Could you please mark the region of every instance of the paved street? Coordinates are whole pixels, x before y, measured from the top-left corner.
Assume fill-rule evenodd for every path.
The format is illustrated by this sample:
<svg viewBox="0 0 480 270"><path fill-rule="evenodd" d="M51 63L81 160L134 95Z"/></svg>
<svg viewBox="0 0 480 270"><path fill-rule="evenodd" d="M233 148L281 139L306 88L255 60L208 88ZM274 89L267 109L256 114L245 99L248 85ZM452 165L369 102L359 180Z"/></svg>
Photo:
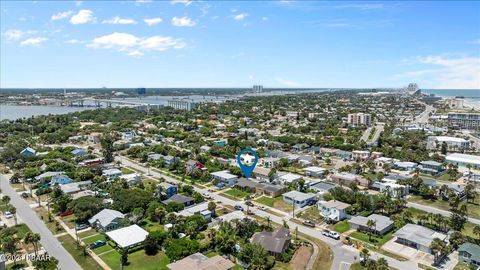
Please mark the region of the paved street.
<svg viewBox="0 0 480 270"><path fill-rule="evenodd" d="M407 203L407 207L411 207L420 209L425 211L443 215L444 216L450 217L451 213L449 211L443 210L434 207L426 206L421 204L409 202ZM480 221L479 219L471 218L469 216L468 220L469 222L480 225Z"/></svg>
<svg viewBox="0 0 480 270"><path fill-rule="evenodd" d="M333 263L331 269L337 270L338 269L344 269L349 264L353 263L356 256L357 262L359 259L359 251L351 247L346 247L339 241L324 236L318 228L310 228L287 220L287 223L290 228L298 227L299 232L321 240L326 243L332 248L334 255ZM388 261L389 265L395 268L405 270L414 270L419 269L416 264L408 261L404 262L376 253L372 253L372 258L384 257ZM244 203L232 200L214 193L208 192L208 190L194 187L195 191L202 193L206 192L210 193L215 201L219 201L223 204L232 206L236 205L240 205L246 209L248 208ZM270 217L271 221L276 223L283 224L284 220L289 219L291 217L283 218L258 209L250 208L255 215L262 217ZM130 161L127 157L122 157L121 159L124 165L129 166L145 173L147 173L147 168L142 166L137 163ZM182 182L176 179L157 172L153 170L150 170L152 177L163 178L169 181L177 183ZM120 157L116 158L120 161Z"/></svg>
<svg viewBox="0 0 480 270"><path fill-rule="evenodd" d="M16 207L18 216L23 220L34 233L39 233L41 237L41 244L48 253L58 259L60 269L69 270L73 270L82 269L73 258L63 247L57 239L53 235L43 222L30 207L16 192L10 185L7 177L3 175L0 175L0 186L3 194L8 195L11 199L10 203L15 207Z"/></svg>
<svg viewBox="0 0 480 270"><path fill-rule="evenodd" d="M430 113L435 111L435 109L433 106L425 104L426 103L420 102L426 106L425 111L424 111L415 118L415 123L421 124L425 124L429 121L428 120Z"/></svg>

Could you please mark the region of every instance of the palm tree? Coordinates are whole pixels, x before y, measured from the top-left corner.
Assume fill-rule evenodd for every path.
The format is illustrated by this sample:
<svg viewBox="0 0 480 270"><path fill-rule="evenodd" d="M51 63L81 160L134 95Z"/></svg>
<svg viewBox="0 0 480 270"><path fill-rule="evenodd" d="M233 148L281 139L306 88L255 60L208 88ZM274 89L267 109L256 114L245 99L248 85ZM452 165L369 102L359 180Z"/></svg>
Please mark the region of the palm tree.
<svg viewBox="0 0 480 270"><path fill-rule="evenodd" d="M386 259L382 257L377 260L377 270L387 270L389 269L388 265L388 261Z"/></svg>
<svg viewBox="0 0 480 270"><path fill-rule="evenodd" d="M41 238L40 234L36 233L33 233L31 237L31 243L33 244L34 248L35 254L38 254L39 247L39 243L41 239Z"/></svg>
<svg viewBox="0 0 480 270"><path fill-rule="evenodd" d="M16 265L17 255L16 257L17 251L17 245L19 241L18 238L10 236L7 237L2 240L2 251L6 253L10 253L12 256L14 264L15 265Z"/></svg>
<svg viewBox="0 0 480 270"><path fill-rule="evenodd" d="M441 254L444 252L445 248L445 243L441 240L438 238L434 238L429 247L434 254L434 264L436 264Z"/></svg>
<svg viewBox="0 0 480 270"><path fill-rule="evenodd" d="M369 239L371 242L371 237L374 232L374 228L376 227L376 221L369 219L367 222L367 226L369 229Z"/></svg>
<svg viewBox="0 0 480 270"><path fill-rule="evenodd" d="M365 248L364 247L360 253L360 256L363 260L362 264L364 264L365 265L369 258L370 257L369 250Z"/></svg>

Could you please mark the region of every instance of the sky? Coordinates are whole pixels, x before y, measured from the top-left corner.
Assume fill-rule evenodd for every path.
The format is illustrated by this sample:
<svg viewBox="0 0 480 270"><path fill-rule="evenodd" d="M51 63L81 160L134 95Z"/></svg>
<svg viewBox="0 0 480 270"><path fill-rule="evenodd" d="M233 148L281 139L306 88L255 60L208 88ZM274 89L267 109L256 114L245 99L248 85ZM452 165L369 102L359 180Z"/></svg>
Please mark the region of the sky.
<svg viewBox="0 0 480 270"><path fill-rule="evenodd" d="M374 2L256 1L190 1L186 0L160 1L2 1L1 5L0 88L26 87L30 88L99 87L245 87L260 84L267 88L337 88L402 87L411 82L417 82L420 88L469 89L480 89L480 2L471 1L405 2Z"/></svg>

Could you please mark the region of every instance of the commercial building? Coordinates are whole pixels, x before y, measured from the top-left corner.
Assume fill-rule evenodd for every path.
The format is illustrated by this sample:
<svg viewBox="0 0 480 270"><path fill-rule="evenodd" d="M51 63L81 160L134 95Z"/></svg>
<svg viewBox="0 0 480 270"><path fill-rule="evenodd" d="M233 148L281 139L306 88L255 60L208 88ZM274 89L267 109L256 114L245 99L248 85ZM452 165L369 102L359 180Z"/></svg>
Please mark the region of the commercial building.
<svg viewBox="0 0 480 270"><path fill-rule="evenodd" d="M395 237L397 237L396 242L416 249L428 253L432 253L430 247L431 242L432 244L433 239L438 238L443 241L446 241L447 235L437 232L425 227L419 225L413 224L407 224L401 228L396 232L394 234Z"/></svg>
<svg viewBox="0 0 480 270"><path fill-rule="evenodd" d="M474 168L480 168L480 156L476 155L462 154L458 153L454 153L446 156L445 160L447 163L454 164L458 166L466 166L469 164Z"/></svg>
<svg viewBox="0 0 480 270"><path fill-rule="evenodd" d="M429 136L428 139L427 145L427 149L432 150L440 150L443 144L445 143L447 147L448 150L458 151L468 149L470 145L469 141L462 138L445 136Z"/></svg>
<svg viewBox="0 0 480 270"><path fill-rule="evenodd" d="M453 113L448 113L448 124L449 128L474 129L479 129L480 127L480 113L455 113L451 112Z"/></svg>
<svg viewBox="0 0 480 270"><path fill-rule="evenodd" d="M449 108L454 109L462 109L464 106L464 100L462 99L452 98L448 98L444 100L444 105Z"/></svg>
<svg viewBox="0 0 480 270"><path fill-rule="evenodd" d="M178 110L184 110L189 111L195 108L196 108L197 104L191 100L185 99L175 99L175 98L167 101L167 106L171 107Z"/></svg>
<svg viewBox="0 0 480 270"><path fill-rule="evenodd" d="M348 125L357 126L363 125L368 126L372 125L371 124L371 116L370 114L362 113L350 113L352 114L348 114L347 121Z"/></svg>
<svg viewBox="0 0 480 270"><path fill-rule="evenodd" d="M263 92L263 86L261 85L253 85L252 90L254 91L252 92L259 93Z"/></svg>

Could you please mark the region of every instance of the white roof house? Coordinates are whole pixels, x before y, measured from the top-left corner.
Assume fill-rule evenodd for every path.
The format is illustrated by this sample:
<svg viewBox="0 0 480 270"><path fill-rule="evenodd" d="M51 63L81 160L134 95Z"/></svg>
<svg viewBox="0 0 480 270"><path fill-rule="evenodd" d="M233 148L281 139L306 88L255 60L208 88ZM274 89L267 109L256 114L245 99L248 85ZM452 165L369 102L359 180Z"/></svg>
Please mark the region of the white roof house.
<svg viewBox="0 0 480 270"><path fill-rule="evenodd" d="M110 209L103 209L103 210L99 212L91 218L90 217L89 222L90 224L97 223L97 224L103 226L101 227L106 227L116 219L118 218L122 219L126 216L124 214L118 211Z"/></svg>
<svg viewBox="0 0 480 270"><path fill-rule="evenodd" d="M225 171L220 171L212 173L211 174L214 178L223 179L228 179L239 178L236 175L232 174L227 170L223 170Z"/></svg>
<svg viewBox="0 0 480 270"><path fill-rule="evenodd" d="M309 166L311 167L307 167L303 169L305 172L316 173L314 174L321 173L322 173L327 169L316 166Z"/></svg>
<svg viewBox="0 0 480 270"><path fill-rule="evenodd" d="M288 174L284 174L278 177L277 180L282 183L287 184L292 183L301 179L302 177L301 175L290 173L286 173Z"/></svg>
<svg viewBox="0 0 480 270"><path fill-rule="evenodd" d="M143 243L149 233L137 225L137 224L122 228L112 231L106 233L109 238L116 243L119 247L124 248L137 246Z"/></svg>
<svg viewBox="0 0 480 270"><path fill-rule="evenodd" d="M212 220L211 219L212 212L208 209L208 202L204 202L186 208L178 213L178 215L187 217L190 216L197 214L202 216L203 217L208 221Z"/></svg>
<svg viewBox="0 0 480 270"><path fill-rule="evenodd" d="M446 162L451 163L464 166L464 165L469 164L473 165L474 166L480 167L480 156L476 155L463 154L457 153L453 153L455 154L450 154L446 156Z"/></svg>
<svg viewBox="0 0 480 270"><path fill-rule="evenodd" d="M60 189L65 193L70 194L78 192L88 187L92 184L92 181L88 180L87 181L83 181L70 183L66 184L60 186Z"/></svg>
<svg viewBox="0 0 480 270"><path fill-rule="evenodd" d="M305 193L297 191L292 191L282 194L283 197L286 197L295 199L297 201L303 201L316 198L314 197L317 195L313 193Z"/></svg>
<svg viewBox="0 0 480 270"><path fill-rule="evenodd" d="M241 211L233 211L233 212L223 215L216 219L222 222L230 222L236 220L242 220L246 218L246 215Z"/></svg>

